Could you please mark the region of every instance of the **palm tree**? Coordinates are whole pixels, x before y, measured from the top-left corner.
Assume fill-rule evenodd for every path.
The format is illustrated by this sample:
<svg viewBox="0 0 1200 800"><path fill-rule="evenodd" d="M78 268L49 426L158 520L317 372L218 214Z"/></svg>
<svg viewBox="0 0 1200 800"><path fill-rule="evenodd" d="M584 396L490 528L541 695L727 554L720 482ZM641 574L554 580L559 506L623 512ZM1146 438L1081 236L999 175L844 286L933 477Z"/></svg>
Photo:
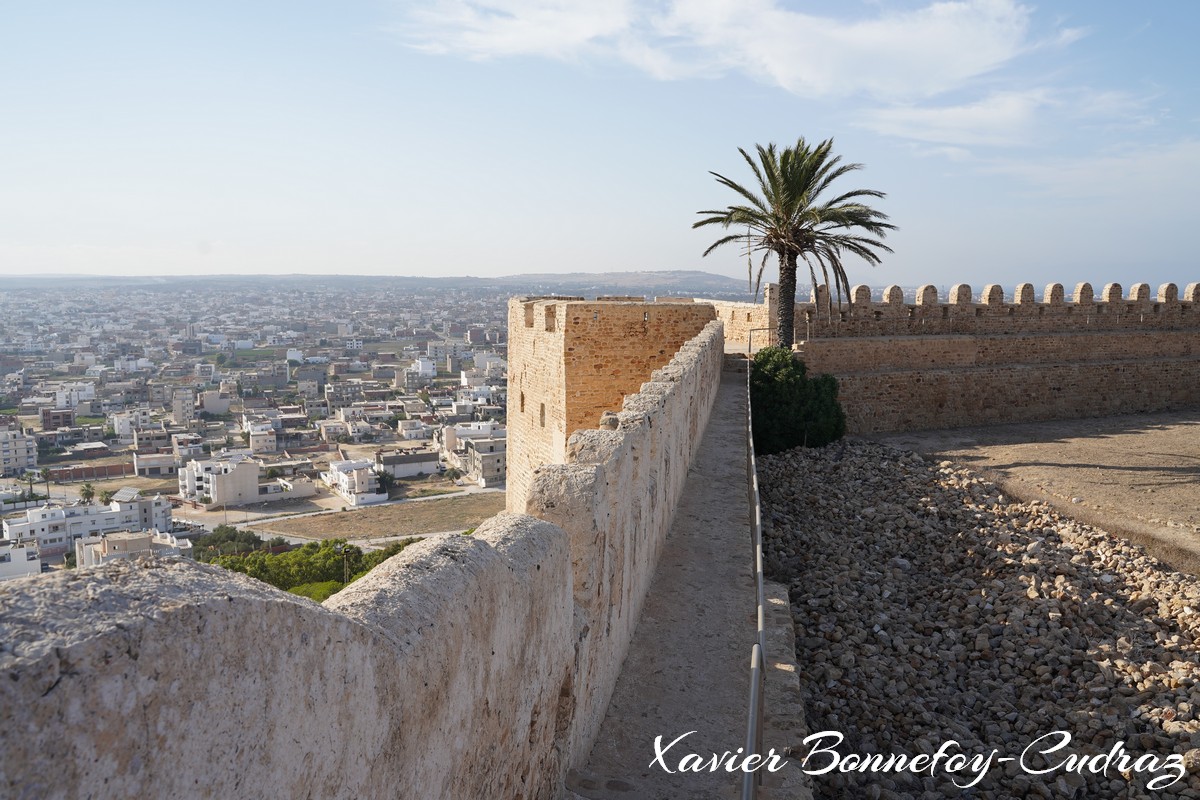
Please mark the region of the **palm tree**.
<svg viewBox="0 0 1200 800"><path fill-rule="evenodd" d="M766 147L756 145L757 161L739 147L758 184L749 189L718 173L711 173L719 183L735 191L746 203L697 213L708 216L693 224L693 228L716 224L726 228L746 226L746 234L732 233L717 240L704 252L706 256L725 243L744 242L748 256L761 251L763 255L758 274L760 279L768 257L773 252L779 260L780 282L778 321L780 344L790 348L794 341L794 309L798 261L802 258L807 264L814 287L817 283L814 266L819 266L827 284L832 273L840 305L843 292L848 296L850 289L841 259L845 253L855 254L874 266L881 261L877 251L892 252L881 240L895 226L887 223L888 216L858 201L862 198L883 198L885 193L868 189L854 189L825 200L820 198L835 180L863 166L859 164L842 164L840 156L831 156L832 138L812 147L801 137L794 147L778 149L773 142Z"/></svg>
<svg viewBox="0 0 1200 800"><path fill-rule="evenodd" d="M50 496L50 469L47 467L42 467L39 472L41 479L45 482L47 499L49 500Z"/></svg>
<svg viewBox="0 0 1200 800"><path fill-rule="evenodd" d="M96 491L93 484L89 482L90 483L84 483L80 488L80 498L86 503L90 503L96 497Z"/></svg>

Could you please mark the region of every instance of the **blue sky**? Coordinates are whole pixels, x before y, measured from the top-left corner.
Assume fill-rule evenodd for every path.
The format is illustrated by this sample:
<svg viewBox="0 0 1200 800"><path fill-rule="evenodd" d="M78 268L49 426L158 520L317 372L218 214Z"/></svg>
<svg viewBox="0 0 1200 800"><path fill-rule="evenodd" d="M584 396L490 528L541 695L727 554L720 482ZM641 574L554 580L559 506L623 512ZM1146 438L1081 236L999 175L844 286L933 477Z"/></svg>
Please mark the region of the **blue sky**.
<svg viewBox="0 0 1200 800"><path fill-rule="evenodd" d="M1200 263L1190 242L1200 183L1200 62L1193 42L1200 6L1191 2L892 2L457 0L410 2L11 2L0 2L0 274L80 273L113 274L277 273L495 275L522 272L701 269L741 278L747 265L735 248L700 258L716 231L690 229L698 211L734 201L707 171L750 180L736 148L834 137L836 153L865 166L848 180L889 194L879 205L899 228L887 241L896 250L876 269L848 261L851 283L990 283L1158 282L1200 280Z"/></svg>

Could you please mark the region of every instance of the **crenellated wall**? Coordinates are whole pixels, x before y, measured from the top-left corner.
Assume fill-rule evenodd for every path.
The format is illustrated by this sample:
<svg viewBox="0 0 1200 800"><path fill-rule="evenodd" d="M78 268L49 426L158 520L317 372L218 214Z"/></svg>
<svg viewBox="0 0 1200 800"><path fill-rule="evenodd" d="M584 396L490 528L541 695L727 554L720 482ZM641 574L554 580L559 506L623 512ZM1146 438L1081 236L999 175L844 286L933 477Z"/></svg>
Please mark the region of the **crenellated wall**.
<svg viewBox="0 0 1200 800"><path fill-rule="evenodd" d="M1088 283L1077 284L1069 303L1060 284L1047 285L1039 303L1030 284L1021 284L1007 301L999 285L988 285L977 297L966 283L954 286L943 303L932 285L919 288L914 303L905 303L900 287L887 287L882 302L873 302L868 286L854 287L853 302L828 314L825 286L813 302L797 304L797 350L812 372L829 372L839 378L841 400L851 433L923 429L1163 410L1200 405L1200 284L1189 284L1181 296L1174 284L1164 284L1153 296L1147 284L1135 284L1126 297L1118 284L1107 284L1097 297Z"/></svg>
<svg viewBox="0 0 1200 800"><path fill-rule="evenodd" d="M1163 284L1154 295L1147 283L1134 284L1126 297L1120 284L1107 284L1097 296L1089 282L1077 284L1068 303L1062 284L1049 284L1038 302L1032 283L1019 284L1007 301L1001 286L990 283L976 296L968 284L954 285L943 303L933 285L918 287L914 303L906 303L900 286L887 286L881 302L872 302L870 288L862 284L853 288L851 300L839 310L835 299L832 320L826 308L827 287L818 287L818 299L796 304L796 337L798 341L838 337L963 334L1062 333L1069 331L1200 329L1200 283L1189 284L1181 296L1175 284Z"/></svg>
<svg viewBox="0 0 1200 800"><path fill-rule="evenodd" d="M219 568L174 559L122 563L0 583L0 797L447 797L560 798L568 769L583 765L608 704L689 467L717 393L723 356L722 326L709 317L660 368L642 375L614 413L592 419L570 439L559 462L533 473L525 504L531 514L503 513L480 525L474 535L437 537L412 546L320 606ZM539 343L535 368L557 375ZM699 320L707 310L698 305L680 313L680 320ZM533 347L509 361L520 370ZM637 314L670 314L646 304Z"/></svg>

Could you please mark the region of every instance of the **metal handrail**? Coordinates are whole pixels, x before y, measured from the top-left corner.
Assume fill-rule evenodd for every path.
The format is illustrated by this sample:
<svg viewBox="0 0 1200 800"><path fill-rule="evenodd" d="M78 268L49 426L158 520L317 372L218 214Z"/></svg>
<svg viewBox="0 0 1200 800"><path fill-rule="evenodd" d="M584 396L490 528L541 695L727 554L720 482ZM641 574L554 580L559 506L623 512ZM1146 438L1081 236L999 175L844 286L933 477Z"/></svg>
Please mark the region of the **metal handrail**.
<svg viewBox="0 0 1200 800"><path fill-rule="evenodd" d="M752 363L752 356L747 371L746 396L747 400L746 451L747 486L749 510L749 525L753 556L756 589L757 623L756 640L751 653L751 680L747 718L747 729L743 753L749 755L762 753L766 670L765 655L765 591L764 586L761 511L753 436L753 426L750 399L750 378ZM762 781L761 770L743 773L741 800L755 800Z"/></svg>

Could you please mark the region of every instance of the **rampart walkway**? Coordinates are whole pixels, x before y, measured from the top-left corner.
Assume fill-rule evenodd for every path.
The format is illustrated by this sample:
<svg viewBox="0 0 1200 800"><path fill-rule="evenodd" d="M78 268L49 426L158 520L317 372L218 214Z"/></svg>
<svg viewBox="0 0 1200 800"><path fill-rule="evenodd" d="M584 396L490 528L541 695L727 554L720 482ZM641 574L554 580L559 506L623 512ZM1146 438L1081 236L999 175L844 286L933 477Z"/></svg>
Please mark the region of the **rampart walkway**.
<svg viewBox="0 0 1200 800"><path fill-rule="evenodd" d="M572 775L568 785L578 796L590 800L646 800L664 798L737 798L742 773L716 772L667 774L655 761L654 739L662 735L664 748L680 735L695 731L670 749L662 760L675 770L684 754L697 753L705 759L741 748L745 734L751 648L754 642L755 611L745 483L745 374L726 370L706 430L682 496L616 688L586 769ZM785 588L774 587L775 611L782 610L786 642L779 644L786 652L770 654L791 662L794 656ZM799 716L793 702L782 707L783 714ZM771 797L800 796L776 791ZM777 676L774 697L780 700Z"/></svg>

